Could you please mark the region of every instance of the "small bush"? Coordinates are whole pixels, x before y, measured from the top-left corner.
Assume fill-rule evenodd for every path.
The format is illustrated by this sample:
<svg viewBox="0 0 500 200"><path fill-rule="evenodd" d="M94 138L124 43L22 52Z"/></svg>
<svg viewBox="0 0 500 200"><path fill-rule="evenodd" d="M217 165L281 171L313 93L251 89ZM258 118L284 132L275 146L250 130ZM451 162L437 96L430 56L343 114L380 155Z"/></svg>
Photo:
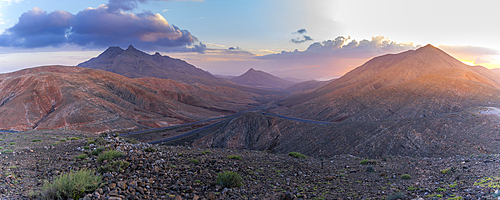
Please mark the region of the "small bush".
<svg viewBox="0 0 500 200"><path fill-rule="evenodd" d="M0 150L4 149L5 148L0 146Z"/></svg>
<svg viewBox="0 0 500 200"><path fill-rule="evenodd" d="M190 162L194 163L198 163L200 162L196 159L191 159Z"/></svg>
<svg viewBox="0 0 500 200"><path fill-rule="evenodd" d="M447 190L443 188L437 188L436 191L439 192L444 192Z"/></svg>
<svg viewBox="0 0 500 200"><path fill-rule="evenodd" d="M377 163L377 161L375 160L368 159L364 159L360 161L360 164L365 165L371 164L372 165L376 165Z"/></svg>
<svg viewBox="0 0 500 200"><path fill-rule="evenodd" d="M242 160L241 156L237 155L228 155L228 158L231 159Z"/></svg>
<svg viewBox="0 0 500 200"><path fill-rule="evenodd" d="M212 153L212 152L208 150L204 150L204 152L203 150L201 154L203 155L210 154Z"/></svg>
<svg viewBox="0 0 500 200"><path fill-rule="evenodd" d="M125 141L128 143L134 144L138 144L139 142L134 138L125 138Z"/></svg>
<svg viewBox="0 0 500 200"><path fill-rule="evenodd" d="M243 186L243 181L242 176L235 172L233 172L225 171L225 172L218 174L216 180L216 184L226 188L240 187Z"/></svg>
<svg viewBox="0 0 500 200"><path fill-rule="evenodd" d="M13 143L9 143L9 145L16 145L16 143L12 142Z"/></svg>
<svg viewBox="0 0 500 200"><path fill-rule="evenodd" d="M418 188L411 186L407 188L407 191L413 191L418 190Z"/></svg>
<svg viewBox="0 0 500 200"><path fill-rule="evenodd" d="M149 152L156 152L157 150L157 149L151 146L148 147L141 150L144 150L142 151Z"/></svg>
<svg viewBox="0 0 500 200"><path fill-rule="evenodd" d="M60 142L56 142L52 144L49 145L54 146L60 144Z"/></svg>
<svg viewBox="0 0 500 200"><path fill-rule="evenodd" d="M85 193L90 193L97 189L102 181L102 177L94 174L96 173L92 170L88 170L84 169L77 172L62 175L57 178L51 183L47 183L43 186L44 196L48 199L79 199L85 196Z"/></svg>
<svg viewBox="0 0 500 200"><path fill-rule="evenodd" d="M104 138L100 137L98 138L96 138L95 141L96 144L101 146L107 144L107 142Z"/></svg>
<svg viewBox="0 0 500 200"><path fill-rule="evenodd" d="M12 150L6 150L1 152L3 154L13 153L12 152L14 151Z"/></svg>
<svg viewBox="0 0 500 200"><path fill-rule="evenodd" d="M77 156L75 156L75 159L79 160L87 158L89 156L86 154L81 154Z"/></svg>
<svg viewBox="0 0 500 200"><path fill-rule="evenodd" d="M401 179L411 179L411 175L407 174L403 174L402 176L401 174Z"/></svg>
<svg viewBox="0 0 500 200"><path fill-rule="evenodd" d="M91 148L88 146L83 146L83 149L87 150Z"/></svg>
<svg viewBox="0 0 500 200"><path fill-rule="evenodd" d="M64 142L68 140L65 139L61 139L60 142Z"/></svg>
<svg viewBox="0 0 500 200"><path fill-rule="evenodd" d="M39 139L35 139L30 142L36 142L43 141Z"/></svg>
<svg viewBox="0 0 500 200"><path fill-rule="evenodd" d="M441 173L444 174L449 174L453 172L454 170L454 169L450 167L451 168L448 168L440 170Z"/></svg>
<svg viewBox="0 0 500 200"><path fill-rule="evenodd" d="M369 172L375 172L375 170L373 166L367 166L366 171Z"/></svg>
<svg viewBox="0 0 500 200"><path fill-rule="evenodd" d="M126 169L130 164L128 162L124 161L114 161L110 163L105 165L98 168L98 172L102 173L111 172L119 172Z"/></svg>
<svg viewBox="0 0 500 200"><path fill-rule="evenodd" d="M406 199L406 197L404 193L398 192L396 193L395 193L391 195L387 196L386 200L393 200L402 199L400 200Z"/></svg>
<svg viewBox="0 0 500 200"><path fill-rule="evenodd" d="M67 140L80 140L80 138L76 137L72 137Z"/></svg>
<svg viewBox="0 0 500 200"><path fill-rule="evenodd" d="M104 152L98 156L97 161L100 162L104 161L105 160L110 161L114 159L115 158L121 157L122 155L123 154L119 151L113 150L108 151Z"/></svg>
<svg viewBox="0 0 500 200"><path fill-rule="evenodd" d="M307 157L302 154L297 152L296 152L291 152L287 155L297 158L305 159Z"/></svg>
<svg viewBox="0 0 500 200"><path fill-rule="evenodd" d="M96 144L95 140L90 139L92 140L87 141L86 145L95 144Z"/></svg>

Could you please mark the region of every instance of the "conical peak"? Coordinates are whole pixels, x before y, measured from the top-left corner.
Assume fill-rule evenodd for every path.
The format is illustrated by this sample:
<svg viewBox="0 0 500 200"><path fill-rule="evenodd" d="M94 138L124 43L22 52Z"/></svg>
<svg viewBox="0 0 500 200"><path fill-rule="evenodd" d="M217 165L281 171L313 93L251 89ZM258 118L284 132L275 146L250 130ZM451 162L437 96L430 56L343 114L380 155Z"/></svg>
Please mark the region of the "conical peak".
<svg viewBox="0 0 500 200"><path fill-rule="evenodd" d="M126 50L138 50L135 48L131 45L130 44Z"/></svg>
<svg viewBox="0 0 500 200"><path fill-rule="evenodd" d="M247 71L250 72L255 72L256 70L252 68L251 68Z"/></svg>

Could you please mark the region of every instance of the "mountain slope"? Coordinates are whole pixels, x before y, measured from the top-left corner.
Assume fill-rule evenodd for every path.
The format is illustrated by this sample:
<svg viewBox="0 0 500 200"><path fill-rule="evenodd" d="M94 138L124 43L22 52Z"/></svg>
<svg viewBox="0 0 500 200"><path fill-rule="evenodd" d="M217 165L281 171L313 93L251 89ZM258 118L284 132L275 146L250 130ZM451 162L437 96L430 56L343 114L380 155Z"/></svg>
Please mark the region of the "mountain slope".
<svg viewBox="0 0 500 200"><path fill-rule="evenodd" d="M239 110L247 109L252 101L248 100L251 96L245 93L238 92L231 88L215 87L196 88L196 93L185 88L194 87L170 80L171 88L161 88L153 84L154 80L131 79L114 73L104 71L78 67L48 66L22 70L7 74L0 75L0 117L0 129L16 130L49 129L61 128L96 132L166 126L172 124L177 124L233 113ZM167 80L160 79L159 83Z"/></svg>
<svg viewBox="0 0 500 200"><path fill-rule="evenodd" d="M289 81L287 81L282 79L265 72L259 70L255 70L251 67L248 71L241 75L230 79L233 82L239 84L244 85L261 88L276 89L285 89L294 84L296 83Z"/></svg>
<svg viewBox="0 0 500 200"><path fill-rule="evenodd" d="M483 67L466 65L431 45L419 49L392 55L386 55L374 58L340 78L312 92L292 96L279 102L281 106L265 112L321 121L337 122L330 125L318 125L294 122L262 116L245 115L246 121L252 124L243 124L237 118L226 124L221 124L193 143L198 146L245 148L276 151L281 153L296 151L318 156L329 156L345 153L372 157L380 157L390 155L427 156L448 156L456 154L492 153L499 150L497 142L491 140L498 137L500 117L495 115L482 116L482 111L491 107L500 108L500 76ZM264 124L264 128L250 127Z"/></svg>

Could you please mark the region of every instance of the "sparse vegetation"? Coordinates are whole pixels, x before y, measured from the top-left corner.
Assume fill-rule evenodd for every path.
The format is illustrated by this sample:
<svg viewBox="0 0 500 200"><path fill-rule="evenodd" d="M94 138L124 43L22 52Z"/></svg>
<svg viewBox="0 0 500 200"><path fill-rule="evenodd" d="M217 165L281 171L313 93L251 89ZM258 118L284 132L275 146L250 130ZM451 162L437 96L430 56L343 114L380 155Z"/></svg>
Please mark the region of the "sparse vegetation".
<svg viewBox="0 0 500 200"><path fill-rule="evenodd" d="M101 162L105 160L110 161L114 159L115 158L121 157L122 155L123 154L119 151L114 150L110 150L110 151L103 152L101 155L100 153L97 159L98 162Z"/></svg>
<svg viewBox="0 0 500 200"><path fill-rule="evenodd" d="M36 142L43 141L39 139L35 139L30 142Z"/></svg>
<svg viewBox="0 0 500 200"><path fill-rule="evenodd" d="M106 144L107 142L104 138L100 137L99 137L95 139L95 142L96 144L101 146Z"/></svg>
<svg viewBox="0 0 500 200"><path fill-rule="evenodd" d="M144 150L142 151L149 152L155 152L158 150L152 146L150 146L141 150Z"/></svg>
<svg viewBox="0 0 500 200"><path fill-rule="evenodd" d="M80 138L76 137L72 137L67 140L80 140Z"/></svg>
<svg viewBox="0 0 500 200"><path fill-rule="evenodd" d="M64 142L68 140L65 139L61 139L60 142Z"/></svg>
<svg viewBox="0 0 500 200"><path fill-rule="evenodd" d="M16 145L16 143L15 142L11 142L11 143L8 144L10 145Z"/></svg>
<svg viewBox="0 0 500 200"><path fill-rule="evenodd" d="M135 138L125 138L124 140L128 143L135 144L139 143L138 142Z"/></svg>
<svg viewBox="0 0 500 200"><path fill-rule="evenodd" d="M451 168L448 168L440 170L441 173L444 174L449 174L453 172L454 170L454 169L450 167Z"/></svg>
<svg viewBox="0 0 500 200"><path fill-rule="evenodd" d="M230 159L242 160L241 156L237 155L228 155L227 157Z"/></svg>
<svg viewBox="0 0 500 200"><path fill-rule="evenodd" d="M124 161L114 161L110 163L105 165L98 168L98 172L102 173L111 172L118 172L124 170L130 165L128 162Z"/></svg>
<svg viewBox="0 0 500 200"><path fill-rule="evenodd" d="M401 177L401 179L411 179L412 178L411 175L407 174L402 174Z"/></svg>
<svg viewBox="0 0 500 200"><path fill-rule="evenodd" d="M200 162L196 159L191 159L190 162L194 163L198 163Z"/></svg>
<svg viewBox="0 0 500 200"><path fill-rule="evenodd" d="M3 154L13 153L12 152L14 151L12 150L6 150L1 152Z"/></svg>
<svg viewBox="0 0 500 200"><path fill-rule="evenodd" d="M62 175L57 178L51 183L46 183L43 187L43 196L48 199L79 199L84 197L85 193L89 193L92 192L99 187L99 185L102 181L102 177L94 174L96 173L92 170L83 169L77 172Z"/></svg>
<svg viewBox="0 0 500 200"><path fill-rule="evenodd" d="M92 140L92 139L86 142L88 143L85 144L89 145L92 144L96 144L95 140Z"/></svg>
<svg viewBox="0 0 500 200"><path fill-rule="evenodd" d="M75 159L79 160L87 158L88 156L88 155L84 153L82 154L81 154L77 156L75 156Z"/></svg>
<svg viewBox="0 0 500 200"><path fill-rule="evenodd" d="M293 157L298 158L304 159L307 157L302 154L297 152L291 152L289 153L288 154L288 155Z"/></svg>
<svg viewBox="0 0 500 200"><path fill-rule="evenodd" d="M377 161L375 160L368 159L364 159L360 161L360 164L365 165L371 164L372 165L376 165L377 163Z"/></svg>
<svg viewBox="0 0 500 200"><path fill-rule="evenodd" d="M369 172L375 172L375 170L373 166L367 166L366 171Z"/></svg>
<svg viewBox="0 0 500 200"><path fill-rule="evenodd" d="M208 150L205 150L201 152L202 155L211 154L212 152Z"/></svg>
<svg viewBox="0 0 500 200"><path fill-rule="evenodd" d="M225 172L218 174L216 180L216 184L221 186L223 187L230 188L239 187L243 186L243 181L242 177L238 173L234 172L225 171Z"/></svg>
<svg viewBox="0 0 500 200"><path fill-rule="evenodd" d="M396 193L395 193L391 195L387 196L386 200L395 200L402 199L400 200L406 199L406 197L404 193L398 192Z"/></svg>

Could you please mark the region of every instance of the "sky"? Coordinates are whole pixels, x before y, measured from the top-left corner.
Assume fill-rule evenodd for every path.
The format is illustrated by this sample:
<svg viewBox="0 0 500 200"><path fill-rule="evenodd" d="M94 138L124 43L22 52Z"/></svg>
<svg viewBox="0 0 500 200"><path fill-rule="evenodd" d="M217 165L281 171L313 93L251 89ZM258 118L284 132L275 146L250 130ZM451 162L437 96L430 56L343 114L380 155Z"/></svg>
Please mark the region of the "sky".
<svg viewBox="0 0 500 200"><path fill-rule="evenodd" d="M159 52L164 55L182 59L213 74L230 75L239 75L251 68L265 71L283 78L293 78L297 80L326 80L338 77L376 56L415 49L430 43L469 65L481 65L491 69L500 67L500 40L498 40L500 13L496 10L500 5L496 0L478 0L471 2L444 0L424 0L418 1L396 0L255 0L107 0L0 0L0 73L15 71L23 68L47 65L75 65L98 55L110 46L126 48L130 45L149 53Z"/></svg>

